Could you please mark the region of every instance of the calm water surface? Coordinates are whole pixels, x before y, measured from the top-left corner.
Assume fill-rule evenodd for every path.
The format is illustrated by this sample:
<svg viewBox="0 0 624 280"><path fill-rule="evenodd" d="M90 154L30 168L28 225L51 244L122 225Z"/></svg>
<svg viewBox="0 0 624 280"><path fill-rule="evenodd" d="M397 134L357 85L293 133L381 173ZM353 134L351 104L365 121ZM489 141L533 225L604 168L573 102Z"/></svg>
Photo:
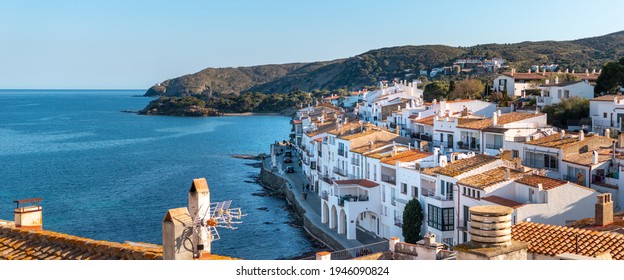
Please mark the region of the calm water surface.
<svg viewBox="0 0 624 280"><path fill-rule="evenodd" d="M122 242L128 240L161 244L161 222L167 209L186 206L188 189L193 178L206 177L210 186L212 201L233 200L233 207L241 207L248 215L238 230L221 229L221 239L213 243L213 252L248 259L273 259L293 257L314 250L314 245L307 239L302 230L288 225L292 218L284 199L251 195L263 192L260 186L251 182L249 176L258 174L259 170L247 165L250 161L232 158L231 154L256 154L268 151L268 145L274 141L283 139L290 133L289 118L272 116L197 118L142 116L120 111L142 109L151 99L132 96L141 95L144 91L2 90L0 96L0 219L12 220L13 200L34 197L43 197L44 229L97 239Z"/></svg>

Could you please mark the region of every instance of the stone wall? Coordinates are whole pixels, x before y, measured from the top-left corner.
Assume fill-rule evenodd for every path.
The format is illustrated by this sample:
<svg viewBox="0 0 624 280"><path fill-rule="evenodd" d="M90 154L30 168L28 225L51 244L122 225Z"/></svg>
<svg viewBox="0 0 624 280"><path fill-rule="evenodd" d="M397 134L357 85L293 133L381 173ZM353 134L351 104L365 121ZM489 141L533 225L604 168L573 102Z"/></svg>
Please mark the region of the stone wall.
<svg viewBox="0 0 624 280"><path fill-rule="evenodd" d="M342 250L347 248L344 247L332 237L324 232L322 229L318 228L315 224L311 222L307 216L303 216L303 226L306 232L315 239L326 246L334 251Z"/></svg>

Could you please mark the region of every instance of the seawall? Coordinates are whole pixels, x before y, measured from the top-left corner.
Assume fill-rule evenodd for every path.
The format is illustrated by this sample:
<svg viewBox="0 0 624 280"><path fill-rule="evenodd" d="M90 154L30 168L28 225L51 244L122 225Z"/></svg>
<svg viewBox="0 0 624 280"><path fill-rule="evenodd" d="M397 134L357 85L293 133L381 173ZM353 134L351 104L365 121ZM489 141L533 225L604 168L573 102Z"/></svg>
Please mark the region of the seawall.
<svg viewBox="0 0 624 280"><path fill-rule="evenodd" d="M284 178L278 175L273 173L273 171L265 169L264 163L262 165L259 180L260 184L265 187L282 194L293 208L295 212L303 224L303 227L307 234L327 247L335 251L345 249L340 243L315 225L306 215L306 211L300 204L298 200L294 197L295 195L289 186L289 182Z"/></svg>

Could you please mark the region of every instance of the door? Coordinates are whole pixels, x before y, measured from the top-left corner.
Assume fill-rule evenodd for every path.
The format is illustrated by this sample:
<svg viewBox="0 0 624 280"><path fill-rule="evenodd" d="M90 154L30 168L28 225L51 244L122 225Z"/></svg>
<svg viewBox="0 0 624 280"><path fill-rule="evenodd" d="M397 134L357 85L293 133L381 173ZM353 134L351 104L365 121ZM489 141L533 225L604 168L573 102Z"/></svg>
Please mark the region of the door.
<svg viewBox="0 0 624 280"><path fill-rule="evenodd" d="M448 134L447 137L448 142L447 145L448 148L452 148L453 146L453 134Z"/></svg>

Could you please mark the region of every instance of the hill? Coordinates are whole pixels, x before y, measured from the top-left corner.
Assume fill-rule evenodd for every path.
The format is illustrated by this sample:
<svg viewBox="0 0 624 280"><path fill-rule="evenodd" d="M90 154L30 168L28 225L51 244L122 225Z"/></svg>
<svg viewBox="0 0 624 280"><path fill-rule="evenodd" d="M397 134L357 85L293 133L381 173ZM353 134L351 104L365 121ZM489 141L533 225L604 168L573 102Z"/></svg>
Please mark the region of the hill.
<svg viewBox="0 0 624 280"><path fill-rule="evenodd" d="M553 41L525 42L510 44L487 44L468 47L454 47L439 45L407 46L385 48L374 50L349 58L330 61L230 68L207 68L199 72L168 80L152 87L146 92L145 96L181 96L198 95L207 96L233 94L239 94L243 92L285 93L297 90L307 91L320 90L332 90L346 87L351 90L374 85L380 80L416 76L419 70L450 64L454 59L470 56L499 57L507 60L507 64L522 71L536 64L552 63L559 64L561 68L579 71L601 67L606 61L617 60L624 55L624 31L601 36L568 41Z"/></svg>

